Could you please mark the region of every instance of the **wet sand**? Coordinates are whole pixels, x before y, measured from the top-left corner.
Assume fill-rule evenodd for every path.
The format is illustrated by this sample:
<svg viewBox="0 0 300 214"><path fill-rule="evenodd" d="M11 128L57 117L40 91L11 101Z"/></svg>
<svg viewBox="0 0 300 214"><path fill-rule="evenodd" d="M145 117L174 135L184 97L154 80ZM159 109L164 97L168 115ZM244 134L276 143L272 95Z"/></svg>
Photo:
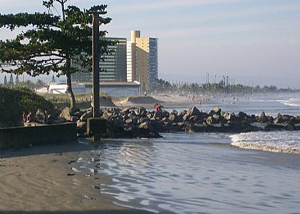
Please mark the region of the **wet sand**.
<svg viewBox="0 0 300 214"><path fill-rule="evenodd" d="M91 150L92 146L77 144L72 145L52 146L36 147L11 151L0 151L0 213L96 213L110 213L114 214L139 213L151 213L146 211L134 210L114 205L111 197L100 193L100 185L111 182L111 178L105 176L100 174L92 176L87 174L74 172L72 168L79 156Z"/></svg>

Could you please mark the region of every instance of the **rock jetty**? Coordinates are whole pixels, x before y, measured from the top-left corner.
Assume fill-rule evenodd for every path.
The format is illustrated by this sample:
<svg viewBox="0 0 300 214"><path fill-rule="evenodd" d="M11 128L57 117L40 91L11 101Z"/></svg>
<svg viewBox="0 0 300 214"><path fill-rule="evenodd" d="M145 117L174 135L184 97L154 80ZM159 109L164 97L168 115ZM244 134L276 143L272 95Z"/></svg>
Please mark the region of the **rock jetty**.
<svg viewBox="0 0 300 214"><path fill-rule="evenodd" d="M164 110L159 112L148 111L143 107L137 108L124 108L126 109L113 108L101 109L101 117L107 121L107 132L101 137L106 138L156 138L161 137L159 133L176 132L185 132L189 133L202 132L222 132L237 133L255 131L294 130L300 130L300 116L294 116L278 114L276 117L268 116L263 112L259 115L250 115L243 112L236 113L226 112L222 112L221 108L217 107L208 112L203 112L195 107L179 112L175 110L169 112ZM87 118L92 117L92 109L80 110L72 112L67 108L62 111L58 120L59 122L68 121L77 122L78 132L78 136L83 137L87 137L86 130L86 124Z"/></svg>

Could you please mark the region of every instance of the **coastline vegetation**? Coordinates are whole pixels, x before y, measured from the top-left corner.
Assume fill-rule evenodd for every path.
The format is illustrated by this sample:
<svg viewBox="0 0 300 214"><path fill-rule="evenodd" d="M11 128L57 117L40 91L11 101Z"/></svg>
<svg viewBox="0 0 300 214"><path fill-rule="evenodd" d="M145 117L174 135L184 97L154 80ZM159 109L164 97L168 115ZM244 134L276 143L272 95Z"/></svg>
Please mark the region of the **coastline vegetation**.
<svg viewBox="0 0 300 214"><path fill-rule="evenodd" d="M37 76L41 74L49 75L52 71L58 76L65 75L67 79L67 91L70 101L70 109L75 108L76 103L72 87L71 74L77 72L82 68L91 64L92 43L91 39L92 31L92 15L86 11L74 6L66 6L67 0L48 0L43 2L43 6L47 7L48 13L34 13L0 14L0 28L7 28L13 31L21 27L25 28L17 35L15 39L7 40L0 40L0 71L13 74L21 74L26 73L31 76ZM108 41L100 40L101 54L108 52L107 49ZM54 15L53 10L55 2L61 5L61 15ZM105 12L107 5L94 6L89 10ZM100 17L99 24L108 24L111 19ZM78 66L72 66L71 61L76 59ZM105 36L106 31L101 31L100 34L101 37Z"/></svg>
<svg viewBox="0 0 300 214"><path fill-rule="evenodd" d="M52 103L41 96L38 95L30 89L22 87L17 87L12 89L3 87L0 87L0 113L1 111L0 120L0 125L11 126L19 125L21 121L23 112L35 112L39 109L45 110L49 113L54 113L54 107Z"/></svg>
<svg viewBox="0 0 300 214"><path fill-rule="evenodd" d="M256 86L249 86L241 84L229 84L223 80L218 83L203 83L205 84L197 83L171 83L166 80L159 79L155 87L151 89L152 91L168 93L169 92L181 94L179 93L288 93L299 92L299 89L283 88L279 88L275 86L264 86L262 87L258 85Z"/></svg>

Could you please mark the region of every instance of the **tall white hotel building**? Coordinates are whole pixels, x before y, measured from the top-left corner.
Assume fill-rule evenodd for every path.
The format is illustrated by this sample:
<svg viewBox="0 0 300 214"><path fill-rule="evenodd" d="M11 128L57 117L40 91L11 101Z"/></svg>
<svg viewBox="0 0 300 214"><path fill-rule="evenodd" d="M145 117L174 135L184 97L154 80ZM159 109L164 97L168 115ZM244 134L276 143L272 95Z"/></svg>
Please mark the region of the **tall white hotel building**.
<svg viewBox="0 0 300 214"><path fill-rule="evenodd" d="M127 41L127 81L130 82L136 81L140 82L141 92L145 92L149 90L153 86L156 84L158 77L158 53L157 44L158 38L140 38L140 31L131 31L131 41Z"/></svg>

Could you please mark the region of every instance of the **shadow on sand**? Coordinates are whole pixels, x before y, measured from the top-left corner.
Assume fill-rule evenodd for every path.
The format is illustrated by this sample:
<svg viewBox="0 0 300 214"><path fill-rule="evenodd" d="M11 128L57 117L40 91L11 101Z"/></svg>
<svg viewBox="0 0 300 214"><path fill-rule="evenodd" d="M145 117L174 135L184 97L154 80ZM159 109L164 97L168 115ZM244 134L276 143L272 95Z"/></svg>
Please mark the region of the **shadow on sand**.
<svg viewBox="0 0 300 214"><path fill-rule="evenodd" d="M73 143L70 144L54 145L35 146L28 148L12 149L4 150L0 150L0 158L23 157L26 156L38 155L49 154L60 154L74 152L80 152L93 150L98 148L98 144L91 145L93 144ZM0 213L1 214L1 210Z"/></svg>
<svg viewBox="0 0 300 214"><path fill-rule="evenodd" d="M92 211L1 211L0 209L0 214L153 214L153 212L151 212L140 210L106 210L96 211L98 210ZM167 212L163 214L171 214L173 213Z"/></svg>

